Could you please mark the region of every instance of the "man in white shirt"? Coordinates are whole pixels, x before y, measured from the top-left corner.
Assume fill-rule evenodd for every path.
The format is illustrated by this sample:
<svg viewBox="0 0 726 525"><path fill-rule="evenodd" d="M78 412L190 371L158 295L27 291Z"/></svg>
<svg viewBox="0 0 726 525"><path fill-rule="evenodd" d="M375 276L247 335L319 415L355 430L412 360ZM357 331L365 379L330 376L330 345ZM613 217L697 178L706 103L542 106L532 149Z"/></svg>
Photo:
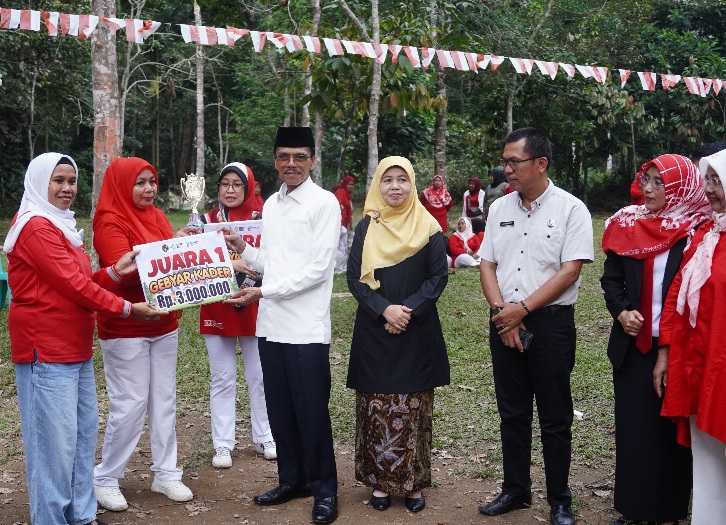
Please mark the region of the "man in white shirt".
<svg viewBox="0 0 726 525"><path fill-rule="evenodd" d="M576 334L573 306L577 298L582 265L594 259L593 234L590 214L582 202L554 185L547 176L552 157L551 143L542 131L532 128L522 128L507 135L501 163L513 192L491 203L481 254L480 274L484 294L492 309L489 327L495 390L501 422L503 473L502 494L493 501L478 508L485 515L497 515L531 505L531 479L530 475L533 403L536 399L541 430L548 502L551 507L550 520L553 525L574 525L568 481L571 456L571 431L573 408L570 387L570 375L575 363Z"/></svg>
<svg viewBox="0 0 726 525"><path fill-rule="evenodd" d="M253 498L257 505L270 505L284 503L294 498L314 496L312 519L314 523L332 523L337 517L337 477L331 425L328 408L331 383L329 349L331 336L330 307L335 259L341 221L340 205L333 194L317 186L308 176L315 162L315 151L312 130L306 127L278 128L274 149L275 166L283 183L277 193L268 198L263 209L261 244L259 250L240 241L234 246L251 268L263 275L262 287L242 289L231 302L244 305L260 299L256 333L258 338L268 413L273 437L277 445L279 486Z"/></svg>

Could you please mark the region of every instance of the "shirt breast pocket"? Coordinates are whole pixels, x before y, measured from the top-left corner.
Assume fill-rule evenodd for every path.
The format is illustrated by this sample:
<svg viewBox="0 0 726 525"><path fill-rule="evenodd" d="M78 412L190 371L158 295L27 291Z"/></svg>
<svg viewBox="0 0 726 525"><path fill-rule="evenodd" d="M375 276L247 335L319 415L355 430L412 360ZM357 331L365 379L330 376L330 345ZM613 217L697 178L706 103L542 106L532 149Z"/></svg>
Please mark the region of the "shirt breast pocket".
<svg viewBox="0 0 726 525"><path fill-rule="evenodd" d="M549 267L554 266L559 268L564 238L564 231L554 228L546 227L534 232L533 247L533 257L541 267Z"/></svg>
<svg viewBox="0 0 726 525"><path fill-rule="evenodd" d="M286 252L286 256L301 256L309 254L314 240L311 233L311 224L309 219L290 219L287 223L287 239L285 248Z"/></svg>

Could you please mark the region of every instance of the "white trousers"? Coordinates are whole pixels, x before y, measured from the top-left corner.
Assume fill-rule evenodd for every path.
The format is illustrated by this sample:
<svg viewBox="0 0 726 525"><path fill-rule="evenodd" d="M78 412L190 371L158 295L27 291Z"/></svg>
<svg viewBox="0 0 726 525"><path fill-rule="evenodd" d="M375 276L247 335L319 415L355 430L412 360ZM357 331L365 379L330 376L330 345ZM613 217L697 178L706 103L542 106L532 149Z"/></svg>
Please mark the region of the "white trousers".
<svg viewBox="0 0 726 525"><path fill-rule="evenodd" d="M148 411L152 464L151 469L159 481L182 480L182 470L177 467L176 408L176 374L178 339L177 330L161 336L146 338L120 338L100 341L103 354L106 388L110 403L109 415L103 442L102 462L94 468L94 483L103 486L116 486L121 479L142 433L145 417Z"/></svg>
<svg viewBox="0 0 726 525"><path fill-rule="evenodd" d="M691 444L693 460L693 492L691 525L707 525L726 524L726 444L719 440L703 432L696 427L696 416L690 416Z"/></svg>
<svg viewBox="0 0 726 525"><path fill-rule="evenodd" d="M339 242L336 255L335 270L336 273L343 273L346 269L347 261L348 239L348 231L346 227L341 225L340 229L339 238Z"/></svg>
<svg viewBox="0 0 726 525"><path fill-rule="evenodd" d="M210 407L213 444L214 448L226 447L233 451L235 442L236 396L236 347L239 342L244 363L245 378L248 386L250 404L252 439L254 443L264 443L273 440L268 418L257 338L253 336L226 337L217 335L204 335L209 357L211 378L210 395Z"/></svg>
<svg viewBox="0 0 726 525"><path fill-rule="evenodd" d="M458 256L455 260L455 267L458 268L473 266L473 265L478 264L479 261L470 255L465 253Z"/></svg>

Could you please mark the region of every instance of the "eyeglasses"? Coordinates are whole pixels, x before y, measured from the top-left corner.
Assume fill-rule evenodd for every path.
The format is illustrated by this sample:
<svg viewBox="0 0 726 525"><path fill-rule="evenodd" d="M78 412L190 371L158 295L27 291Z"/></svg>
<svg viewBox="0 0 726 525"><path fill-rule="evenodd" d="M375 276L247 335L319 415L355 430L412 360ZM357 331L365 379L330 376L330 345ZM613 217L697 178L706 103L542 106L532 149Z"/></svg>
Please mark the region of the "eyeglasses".
<svg viewBox="0 0 726 525"><path fill-rule="evenodd" d="M704 180L704 185L706 188L710 187L714 189L714 190L718 189L722 187L722 184L719 177L718 176L714 176L710 177L706 176L703 180Z"/></svg>
<svg viewBox="0 0 726 525"><path fill-rule="evenodd" d="M499 164L502 168L506 169L508 167L515 171L517 170L520 164L530 161L538 159L540 157L533 157L528 159L518 160L513 160L501 158L499 160Z"/></svg>
<svg viewBox="0 0 726 525"><path fill-rule="evenodd" d="M230 184L227 182L222 182L219 184L219 188L224 191L226 191L231 188L236 192L240 191L244 188L244 184L242 183L236 183Z"/></svg>
<svg viewBox="0 0 726 525"><path fill-rule="evenodd" d="M643 187L647 186L650 182L652 188L659 190L664 188L665 184L662 179L653 177L646 174L643 174L640 178L640 185Z"/></svg>
<svg viewBox="0 0 726 525"><path fill-rule="evenodd" d="M275 160L280 163L287 164L292 159L295 164L303 164L312 157L303 153L299 153L292 155L285 153L275 154Z"/></svg>

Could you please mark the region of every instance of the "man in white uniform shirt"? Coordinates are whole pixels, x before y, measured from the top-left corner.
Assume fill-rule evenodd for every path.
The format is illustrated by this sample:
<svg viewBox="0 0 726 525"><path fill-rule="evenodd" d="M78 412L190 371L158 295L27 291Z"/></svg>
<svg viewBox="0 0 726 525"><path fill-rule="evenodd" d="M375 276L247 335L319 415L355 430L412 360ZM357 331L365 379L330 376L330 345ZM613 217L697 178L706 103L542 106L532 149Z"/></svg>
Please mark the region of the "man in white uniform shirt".
<svg viewBox="0 0 726 525"><path fill-rule="evenodd" d="M337 517L337 477L331 425L328 408L331 384L329 346L331 337L330 308L334 266L341 219L340 205L334 195L314 184L309 175L315 161L314 141L311 129L306 127L278 128L274 149L275 165L283 184L264 204L261 245L257 250L237 238L236 249L253 270L263 274L262 287L242 289L231 302L244 305L260 299L256 333L258 338L268 413L273 437L277 444L279 486L253 498L257 505L276 505L297 498L315 496L311 520L315 523L332 523Z"/></svg>
<svg viewBox="0 0 726 525"><path fill-rule="evenodd" d="M553 525L573 525L575 520L571 510L571 494L568 483L571 454L571 429L573 409L570 387L570 375L575 363L576 335L573 306L577 298L582 265L594 259L592 222L588 210L580 200L555 186L547 176L552 157L551 143L542 131L532 128L522 128L507 135L501 163L513 192L492 203L480 254L480 274L484 294L492 309L489 327L495 389L501 424L503 467L502 494L493 501L478 508L485 515L497 515L531 505L531 479L530 472L533 410L533 397L537 403L545 468L547 500L551 507L550 520Z"/></svg>

